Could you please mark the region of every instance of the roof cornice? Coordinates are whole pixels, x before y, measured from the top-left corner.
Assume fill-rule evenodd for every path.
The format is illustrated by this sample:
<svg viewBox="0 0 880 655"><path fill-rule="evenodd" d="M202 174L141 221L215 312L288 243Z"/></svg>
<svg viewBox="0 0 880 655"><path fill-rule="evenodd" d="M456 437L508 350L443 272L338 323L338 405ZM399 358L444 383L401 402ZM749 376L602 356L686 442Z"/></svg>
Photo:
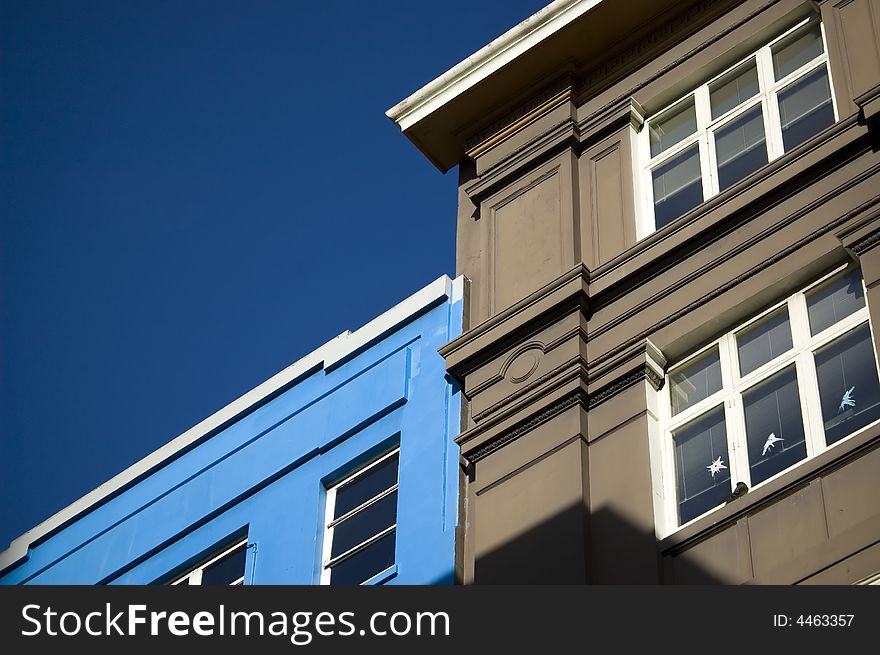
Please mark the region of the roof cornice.
<svg viewBox="0 0 880 655"><path fill-rule="evenodd" d="M525 52L565 27L604 0L556 0L494 40L387 111L386 115L404 132L420 121L469 89L475 86Z"/></svg>

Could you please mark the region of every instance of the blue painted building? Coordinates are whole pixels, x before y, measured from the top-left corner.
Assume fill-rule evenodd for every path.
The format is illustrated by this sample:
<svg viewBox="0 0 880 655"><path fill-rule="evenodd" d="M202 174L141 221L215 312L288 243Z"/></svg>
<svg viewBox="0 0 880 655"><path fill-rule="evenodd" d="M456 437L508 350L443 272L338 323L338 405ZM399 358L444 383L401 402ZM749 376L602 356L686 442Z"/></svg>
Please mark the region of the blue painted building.
<svg viewBox="0 0 880 655"><path fill-rule="evenodd" d="M460 334L462 321L462 282L444 276L353 333L346 331L13 542L0 556L0 584L439 584L452 583L458 500L458 449L453 440L460 422L459 391L446 379L444 362L437 349Z"/></svg>

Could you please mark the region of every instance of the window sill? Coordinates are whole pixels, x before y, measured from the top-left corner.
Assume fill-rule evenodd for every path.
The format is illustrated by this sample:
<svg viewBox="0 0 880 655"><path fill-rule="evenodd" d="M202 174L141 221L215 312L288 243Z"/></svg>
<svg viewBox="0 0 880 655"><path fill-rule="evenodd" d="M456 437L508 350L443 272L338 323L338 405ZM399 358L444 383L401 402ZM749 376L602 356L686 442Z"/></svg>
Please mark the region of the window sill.
<svg viewBox="0 0 880 655"><path fill-rule="evenodd" d="M398 567L396 563L390 567L382 571L365 581L361 583L361 586L367 586L382 585L398 575Z"/></svg>
<svg viewBox="0 0 880 655"><path fill-rule="evenodd" d="M697 519L660 540L659 545L660 553L664 555L680 548L691 542L707 537L711 533L727 528L745 515L755 512L762 506L778 500L792 491L824 473L843 464L880 443L880 422L875 422L832 446L826 451L809 460L798 465L745 494Z"/></svg>

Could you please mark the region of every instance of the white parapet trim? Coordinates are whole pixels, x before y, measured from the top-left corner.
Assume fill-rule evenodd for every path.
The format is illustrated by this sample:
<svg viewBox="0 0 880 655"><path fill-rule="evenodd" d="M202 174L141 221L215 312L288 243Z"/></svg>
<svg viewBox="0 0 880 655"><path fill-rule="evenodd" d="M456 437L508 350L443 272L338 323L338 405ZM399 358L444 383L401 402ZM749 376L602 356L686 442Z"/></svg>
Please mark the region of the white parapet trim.
<svg viewBox="0 0 880 655"><path fill-rule="evenodd" d="M8 549L0 553L0 572L26 558L31 544L77 518L93 507L165 463L206 437L234 421L271 396L309 373L343 363L379 339L409 322L425 311L444 301L456 302L462 298L464 281L461 276L453 280L444 275L353 332L347 330L303 357L158 449L12 541Z"/></svg>
<svg viewBox="0 0 880 655"><path fill-rule="evenodd" d="M571 23L589 10L600 4L604 0L556 0L539 11L432 81L387 111L386 115L404 132L420 121L469 89L475 86L528 50Z"/></svg>

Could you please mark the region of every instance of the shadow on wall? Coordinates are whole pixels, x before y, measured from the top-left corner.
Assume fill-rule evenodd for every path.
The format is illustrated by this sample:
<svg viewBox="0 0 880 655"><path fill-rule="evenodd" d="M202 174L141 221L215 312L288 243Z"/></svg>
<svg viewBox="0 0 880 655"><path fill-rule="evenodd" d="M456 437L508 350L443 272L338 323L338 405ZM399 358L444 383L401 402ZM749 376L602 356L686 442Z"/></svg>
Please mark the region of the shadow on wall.
<svg viewBox="0 0 880 655"><path fill-rule="evenodd" d="M645 531L613 511L603 508L589 516L580 504L568 508L501 545L476 556L474 567L474 584L655 584L675 582L664 577L658 543L653 530ZM695 584L726 584L724 580L683 556L676 557L675 576L680 583ZM477 521L475 532L480 529Z"/></svg>

